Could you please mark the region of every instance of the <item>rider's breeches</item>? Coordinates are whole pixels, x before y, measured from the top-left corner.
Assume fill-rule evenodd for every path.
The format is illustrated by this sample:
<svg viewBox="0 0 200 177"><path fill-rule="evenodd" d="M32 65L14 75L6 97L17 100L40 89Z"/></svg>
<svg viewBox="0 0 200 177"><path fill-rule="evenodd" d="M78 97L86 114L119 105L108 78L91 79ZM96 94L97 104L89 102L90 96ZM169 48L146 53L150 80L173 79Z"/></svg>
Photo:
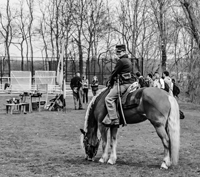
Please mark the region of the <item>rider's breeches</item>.
<svg viewBox="0 0 200 177"><path fill-rule="evenodd" d="M117 112L116 109L116 105L115 103L118 97L118 92L117 85L116 83L110 91L108 95L106 96L105 101L108 113L108 115L110 119L114 119L118 118ZM131 84L123 84L125 85L120 85L120 91L122 95L127 89L130 85Z"/></svg>

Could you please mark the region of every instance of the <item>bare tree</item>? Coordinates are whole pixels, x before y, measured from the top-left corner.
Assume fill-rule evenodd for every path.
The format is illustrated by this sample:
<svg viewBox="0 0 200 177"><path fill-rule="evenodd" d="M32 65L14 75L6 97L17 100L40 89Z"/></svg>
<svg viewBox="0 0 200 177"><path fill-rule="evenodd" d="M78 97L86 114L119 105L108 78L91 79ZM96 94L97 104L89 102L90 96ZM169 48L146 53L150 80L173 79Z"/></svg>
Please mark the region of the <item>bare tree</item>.
<svg viewBox="0 0 200 177"><path fill-rule="evenodd" d="M47 25L48 23L48 8L47 8L49 4L44 1L40 1L39 4L41 15L41 19L39 21L39 28L37 28L39 36L41 36L43 43L43 47L41 51L42 55L44 51L44 55L45 55L43 62L44 60L43 64L44 62L44 68L45 70L49 70L51 67L50 68L51 63L50 65L49 60L48 45L49 47L48 42L50 41L50 37L49 34L51 34L47 31L50 31L49 25ZM49 66L48 64L49 62Z"/></svg>
<svg viewBox="0 0 200 177"><path fill-rule="evenodd" d="M27 29L28 23L28 16L27 16L25 11L24 10L24 0L20 0L19 8L18 17L15 22L16 22L16 26L14 38L18 41L16 42L11 42L19 49L21 56L21 70L23 71L25 69L24 62L24 55L25 49L24 51L24 46L27 40L28 36L28 27ZM28 54L28 51L26 51L26 54ZM27 56L27 60L28 61L28 58ZM27 64L29 63L27 62ZM26 69L28 69L27 67Z"/></svg>
<svg viewBox="0 0 200 177"><path fill-rule="evenodd" d="M109 29L107 14L107 10L105 7L103 0L99 0L91 1L93 0L88 0L85 8L86 8L87 13L85 17L83 31L83 35L85 40L87 51L87 74L88 74L92 72L95 76L97 72L96 63L99 67L99 71L101 69L99 63L99 59L98 55L102 56L102 52L105 53L106 48L102 47L104 51L101 51L99 44L101 42L105 39ZM90 60L93 61L93 67L89 66ZM96 62L97 59L97 63Z"/></svg>
<svg viewBox="0 0 200 177"><path fill-rule="evenodd" d="M152 15L150 9L150 3L149 1L127 0L121 0L120 3L120 9L117 9L118 13L118 17L116 20L115 24L114 29L118 34L118 42L126 44L128 52L130 53L131 57L133 60L133 67L135 68L137 64L136 60L137 61L142 64L143 59L145 58L146 64L148 64L152 54L152 58L155 58L157 49L156 48L155 44L151 45L156 37L155 27L155 20L152 20ZM139 70L143 70L143 66L140 66Z"/></svg>
<svg viewBox="0 0 200 177"><path fill-rule="evenodd" d="M49 34L51 46L51 57L54 58L55 56L55 52L54 37L54 26L55 10L55 1L49 1L49 4L47 6L47 10L48 8L47 13L48 11L47 15L47 19L48 21L46 22L49 27L50 34ZM50 68L51 70L51 66L50 64Z"/></svg>
<svg viewBox="0 0 200 177"><path fill-rule="evenodd" d="M194 0L194 1L183 0L179 0L184 12L188 23L186 24L184 24L184 29L185 27L191 36L191 50L189 58L190 64L189 62L188 73L188 89L187 93L188 93L192 102L199 102L198 99L199 101L200 88L199 90L200 84L199 86L200 72L199 68L200 66L200 62L199 58L200 54L200 24L198 18L199 20L200 15L199 4L200 6L199 1ZM195 44L194 42L195 40Z"/></svg>
<svg viewBox="0 0 200 177"><path fill-rule="evenodd" d="M73 16L73 24L75 28L75 32L73 36L73 41L75 41L78 49L79 57L79 69L81 76L83 73L83 44L82 38L83 40L83 26L85 18L87 11L86 13L86 8L87 0L76 0L75 2L74 0L75 6Z"/></svg>
<svg viewBox="0 0 200 177"><path fill-rule="evenodd" d="M200 52L200 24L198 19L195 14L194 6L196 6L198 10L199 5L199 1L193 2L192 2L188 0L179 0L184 11L189 24L190 30ZM200 15L200 11L197 11L198 15L199 18Z"/></svg>
<svg viewBox="0 0 200 177"><path fill-rule="evenodd" d="M28 32L29 38L30 54L31 64L31 68L32 78L34 74L34 64L33 55L33 51L32 36L32 32L33 28L32 30L33 26L32 28L34 18L33 16L34 0L26 0L29 10L29 17Z"/></svg>
<svg viewBox="0 0 200 177"><path fill-rule="evenodd" d="M119 38L120 43L122 43L126 44L128 50L131 55L131 58L135 58L137 54L136 53L137 42L139 35L139 12L139 7L141 3L141 1L137 0L132 1L130 0L121 0L120 3L120 8L119 12L121 12L118 17L120 24L118 25L122 27L120 28L115 28L116 31L121 34L121 38ZM116 23L117 25L119 24L117 23Z"/></svg>
<svg viewBox="0 0 200 177"><path fill-rule="evenodd" d="M12 23L11 25L12 20L12 16L10 6L10 0L7 0L6 9L6 15L5 20L6 18L6 22L4 25L3 19L3 15L4 14L0 13L0 21L2 29L1 31L0 29L0 32L3 37L5 42L4 41L5 49L5 55L7 59L8 67L8 74L10 78L11 65L10 62L10 47L13 36L12 31Z"/></svg>
<svg viewBox="0 0 200 177"><path fill-rule="evenodd" d="M62 38L65 38L65 50L67 50L69 42L69 39L71 35L70 30L71 32L72 24L72 20L73 8L74 3L72 0L66 1L62 0L58 0L54 1L55 0L50 0L46 7L47 10L41 9L43 16L42 25L43 29L40 29L41 35L43 30L44 33L44 29L47 29L46 33L47 37L42 39L44 43L44 39L49 40L51 44L51 48L50 46L48 50L51 50L51 56L54 57L56 56L58 62L60 54L60 50ZM66 59L67 57L67 52L65 52L66 54Z"/></svg>
<svg viewBox="0 0 200 177"><path fill-rule="evenodd" d="M166 70L167 53L166 48L167 44L166 25L166 18L167 4L166 0L151 0L151 5L153 10L157 25L159 31L160 39L160 43L159 43L161 54L161 66L163 71Z"/></svg>

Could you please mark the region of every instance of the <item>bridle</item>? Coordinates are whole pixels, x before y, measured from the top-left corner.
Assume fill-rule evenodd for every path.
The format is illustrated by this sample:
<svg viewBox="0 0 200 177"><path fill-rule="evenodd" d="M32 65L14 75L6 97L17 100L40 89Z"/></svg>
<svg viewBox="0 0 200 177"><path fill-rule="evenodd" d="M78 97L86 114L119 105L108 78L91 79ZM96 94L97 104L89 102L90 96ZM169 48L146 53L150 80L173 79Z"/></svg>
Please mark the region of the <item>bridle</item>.
<svg viewBox="0 0 200 177"><path fill-rule="evenodd" d="M100 139L96 138L98 139L96 145L93 145L88 142L88 137L86 136L84 136L83 145L84 143L86 154L88 155L89 154L89 150L94 149L94 151L93 155L96 156L98 149L101 139L100 137Z"/></svg>

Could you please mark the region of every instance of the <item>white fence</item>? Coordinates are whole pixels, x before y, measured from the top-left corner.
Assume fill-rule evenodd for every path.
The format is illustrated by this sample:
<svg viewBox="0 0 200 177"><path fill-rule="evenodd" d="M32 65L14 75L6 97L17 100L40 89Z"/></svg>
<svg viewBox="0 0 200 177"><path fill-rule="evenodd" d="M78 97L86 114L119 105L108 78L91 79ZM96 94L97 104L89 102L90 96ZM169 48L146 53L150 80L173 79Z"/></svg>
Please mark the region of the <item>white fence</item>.
<svg viewBox="0 0 200 177"><path fill-rule="evenodd" d="M25 91L30 92L38 91L44 93L48 92L49 93L53 93L58 94L62 92L61 88L60 86L55 84L56 77L56 73L53 71L35 71L35 75L34 78L31 78L31 73L28 71L11 71L11 77L3 77L1 78L0 89L0 93L21 93ZM68 92L71 91L69 84L68 86L67 84L66 89ZM5 84L10 84L10 86L5 89ZM33 80L33 84L31 84L32 82Z"/></svg>

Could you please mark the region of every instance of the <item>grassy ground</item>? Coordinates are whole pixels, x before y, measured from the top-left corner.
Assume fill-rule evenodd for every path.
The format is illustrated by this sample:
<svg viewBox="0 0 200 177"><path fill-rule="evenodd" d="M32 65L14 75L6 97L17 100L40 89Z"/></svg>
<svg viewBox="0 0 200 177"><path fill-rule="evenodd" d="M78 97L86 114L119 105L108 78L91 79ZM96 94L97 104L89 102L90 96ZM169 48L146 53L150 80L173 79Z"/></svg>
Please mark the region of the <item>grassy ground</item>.
<svg viewBox="0 0 200 177"><path fill-rule="evenodd" d="M184 177L200 176L200 120L199 116L200 112L200 107L192 104L182 103L180 105L186 116L185 120L181 120L181 138L180 161L178 166L167 170L162 170L159 168L163 157L163 147L152 125L147 121L141 124L129 125L119 130L118 138L119 138L117 151L118 157L117 164L112 166L107 164L103 164L97 163L102 153L101 147L94 162L89 162L84 160L84 154L80 146L80 133L79 129L83 128L84 122L85 110L73 110L73 101L71 96L67 97L67 112L52 112L44 110L40 112L35 111L27 114L5 114L4 104L6 99L12 96L0 96L0 110L0 177L66 177L87 176L110 177L121 176L126 177L130 176L137 177L156 177L171 176Z"/></svg>

